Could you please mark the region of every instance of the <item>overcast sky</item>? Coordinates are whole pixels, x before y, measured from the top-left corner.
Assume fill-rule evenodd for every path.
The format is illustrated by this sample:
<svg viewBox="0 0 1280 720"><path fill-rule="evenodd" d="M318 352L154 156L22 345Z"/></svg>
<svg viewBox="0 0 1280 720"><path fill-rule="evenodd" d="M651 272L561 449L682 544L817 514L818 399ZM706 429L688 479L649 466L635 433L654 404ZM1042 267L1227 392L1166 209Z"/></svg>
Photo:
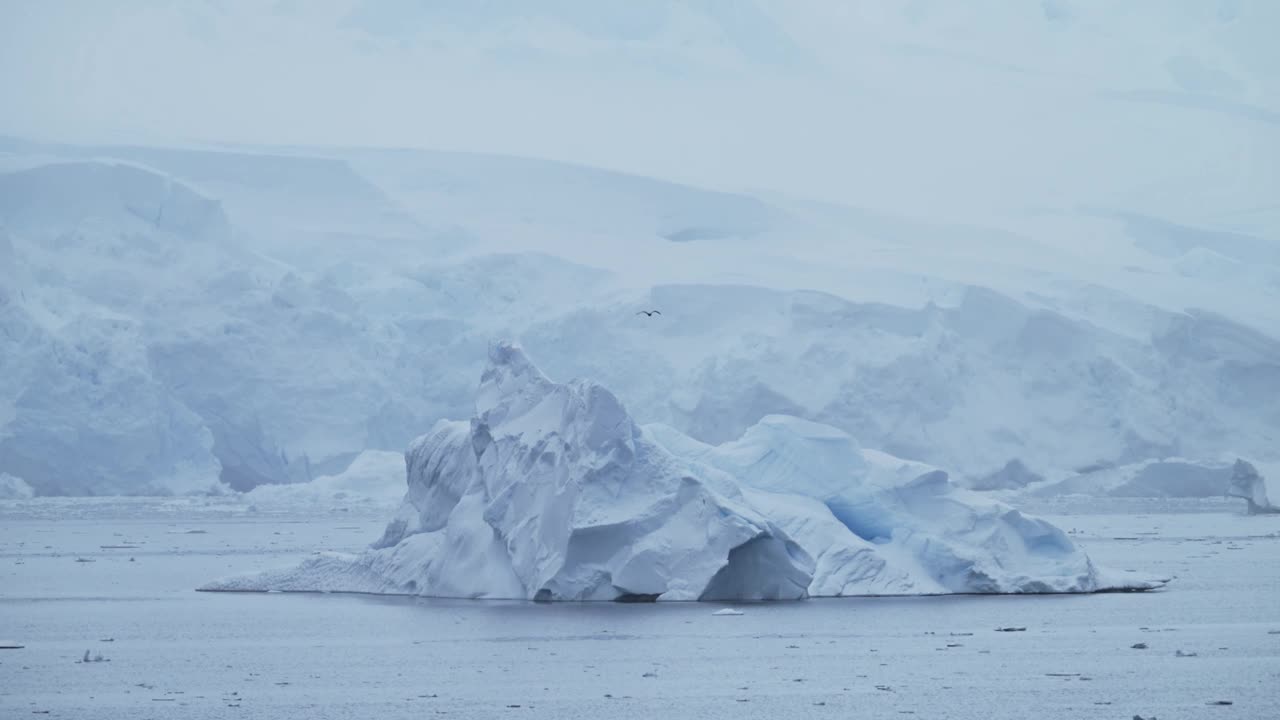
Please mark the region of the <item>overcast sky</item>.
<svg viewBox="0 0 1280 720"><path fill-rule="evenodd" d="M0 0L0 132L54 140L167 143L236 143L401 146L510 153L586 163L722 188L775 190L885 209L929 209L953 217L979 216L992 208L1044 208L1064 203L1161 207L1206 217L1224 216L1280 198L1280 4L1266 0L1189 1L981 0L974 1L660 0L226 0Z"/></svg>

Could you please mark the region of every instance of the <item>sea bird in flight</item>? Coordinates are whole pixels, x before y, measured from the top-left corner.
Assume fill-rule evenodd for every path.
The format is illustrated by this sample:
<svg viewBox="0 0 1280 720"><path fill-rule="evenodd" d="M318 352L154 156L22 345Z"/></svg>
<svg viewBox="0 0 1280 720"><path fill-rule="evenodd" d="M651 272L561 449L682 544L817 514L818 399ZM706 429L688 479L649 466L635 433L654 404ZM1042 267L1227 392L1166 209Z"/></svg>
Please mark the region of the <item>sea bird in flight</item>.
<svg viewBox="0 0 1280 720"><path fill-rule="evenodd" d="M652 317L654 315L661 315L661 312L657 310L643 310L636 313L638 315L644 314L648 317Z"/></svg>

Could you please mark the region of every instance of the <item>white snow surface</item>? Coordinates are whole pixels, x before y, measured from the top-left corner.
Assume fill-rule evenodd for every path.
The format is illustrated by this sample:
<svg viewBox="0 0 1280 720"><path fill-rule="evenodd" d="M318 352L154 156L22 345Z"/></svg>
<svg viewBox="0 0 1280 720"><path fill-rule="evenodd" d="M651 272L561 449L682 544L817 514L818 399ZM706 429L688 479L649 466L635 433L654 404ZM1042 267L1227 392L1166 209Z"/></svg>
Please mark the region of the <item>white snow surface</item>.
<svg viewBox="0 0 1280 720"><path fill-rule="evenodd" d="M891 594L1086 592L1157 587L1159 581L1100 573L1063 532L1048 523L951 485L944 471L858 447L851 437L835 428L792 417L768 416L738 440L712 448L666 427L639 428L616 397L601 385L581 379L562 384L547 379L517 344L499 343L491 347L470 423L441 421L406 452L409 493L381 539L362 555L322 554L298 567L213 582L205 590L351 591L452 597L551 600L773 600L820 596Z"/></svg>

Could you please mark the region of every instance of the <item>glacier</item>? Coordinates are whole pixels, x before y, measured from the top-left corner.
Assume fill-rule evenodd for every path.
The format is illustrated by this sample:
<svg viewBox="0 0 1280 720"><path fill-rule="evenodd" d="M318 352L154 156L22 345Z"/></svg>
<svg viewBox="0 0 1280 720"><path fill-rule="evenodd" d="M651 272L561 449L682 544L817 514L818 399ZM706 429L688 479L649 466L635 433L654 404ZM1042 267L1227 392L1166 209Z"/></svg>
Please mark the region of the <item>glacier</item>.
<svg viewBox="0 0 1280 720"><path fill-rule="evenodd" d="M22 478L39 495L170 494L238 491L334 476L365 451L398 451L439 417L468 417L473 373L462 359L483 353L488 337L516 336L555 377L593 377L612 389L641 423L664 423L705 443L732 441L769 414L793 415L836 427L873 448L948 469L959 484L1034 483L1030 475L998 472L1016 458L1036 475L1059 480L1083 468L1224 455L1275 463L1280 371L1275 277L1233 278L1240 293L1220 293L1222 277L1169 271L1205 253L1268 273L1276 268L1263 237L1122 215L1073 215L1090 237L1105 238L1133 271L1105 277L1051 245L996 228L933 224L882 213L707 191L605 171L525 159L428 151L210 150L36 144L0 139L0 470ZM998 272L940 239L1002 258ZM661 321L640 323L632 315L639 306L663 308ZM1056 227L1043 227L1033 237L1057 239Z"/></svg>
<svg viewBox="0 0 1280 720"><path fill-rule="evenodd" d="M836 428L793 417L767 416L737 440L712 447L662 425L638 426L613 392L592 381L553 382L536 367L518 344L504 342L491 345L470 421L440 421L405 452L408 493L380 539L361 555L320 554L295 567L214 581L202 591L310 591L392 593L444 597L521 599L541 601L642 600L784 600L826 596L965 593L1055 593L1153 589L1162 581L1101 570L1058 527L951 484L946 471L859 447L852 437Z"/></svg>

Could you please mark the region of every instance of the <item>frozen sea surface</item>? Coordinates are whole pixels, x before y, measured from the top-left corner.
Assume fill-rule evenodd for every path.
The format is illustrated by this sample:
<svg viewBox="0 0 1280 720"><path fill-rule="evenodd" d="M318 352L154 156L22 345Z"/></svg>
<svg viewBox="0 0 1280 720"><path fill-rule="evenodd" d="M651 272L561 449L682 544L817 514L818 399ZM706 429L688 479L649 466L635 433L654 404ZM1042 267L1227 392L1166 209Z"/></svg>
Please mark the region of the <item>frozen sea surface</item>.
<svg viewBox="0 0 1280 720"><path fill-rule="evenodd" d="M0 650L0 717L127 718L759 718L1132 718L1280 718L1280 517L1245 517L1223 503L1106 507L1071 504L1052 517L1103 564L1176 576L1166 592L1091 596L878 598L735 605L743 615L713 615L721 604L616 604L548 605L343 595L235 594L195 593L192 588L216 576L294 563L317 549L356 551L379 534L388 511L375 507L314 507L303 513L250 507L239 500L53 499L0 502L0 643L25 647ZM78 664L87 650L104 661Z"/></svg>

